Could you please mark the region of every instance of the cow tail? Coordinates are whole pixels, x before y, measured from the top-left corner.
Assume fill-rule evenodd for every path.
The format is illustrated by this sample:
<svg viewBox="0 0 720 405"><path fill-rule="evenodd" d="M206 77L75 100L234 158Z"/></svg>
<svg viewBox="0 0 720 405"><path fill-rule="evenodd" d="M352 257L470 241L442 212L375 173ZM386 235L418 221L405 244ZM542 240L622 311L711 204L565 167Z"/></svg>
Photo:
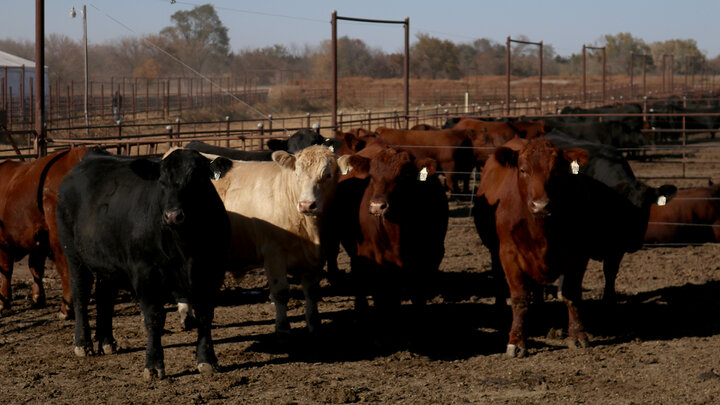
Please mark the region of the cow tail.
<svg viewBox="0 0 720 405"><path fill-rule="evenodd" d="M46 179L50 169L59 159L67 154L71 150L69 149L59 153L55 156L46 164L41 173L37 193L37 203L39 211L44 217L43 191L44 189L44 183Z"/></svg>

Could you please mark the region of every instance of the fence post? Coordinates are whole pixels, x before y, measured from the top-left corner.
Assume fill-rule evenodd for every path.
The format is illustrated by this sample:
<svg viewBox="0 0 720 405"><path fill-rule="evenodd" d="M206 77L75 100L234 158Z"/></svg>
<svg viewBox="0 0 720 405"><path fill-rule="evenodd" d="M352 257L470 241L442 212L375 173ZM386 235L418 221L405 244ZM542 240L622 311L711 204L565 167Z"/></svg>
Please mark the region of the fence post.
<svg viewBox="0 0 720 405"><path fill-rule="evenodd" d="M338 118L337 122L338 128L341 132L343 129L343 111L339 111L341 112L338 112Z"/></svg>
<svg viewBox="0 0 720 405"><path fill-rule="evenodd" d="M367 112L368 126L368 130L371 130L372 124L372 114L370 109L368 109Z"/></svg>
<svg viewBox="0 0 720 405"><path fill-rule="evenodd" d="M310 128L311 124L310 125L311 118L311 114L309 111L307 114L306 112L307 123L307 127Z"/></svg>
<svg viewBox="0 0 720 405"><path fill-rule="evenodd" d="M226 116L225 118L226 122L226 147L230 147L230 116Z"/></svg>
<svg viewBox="0 0 720 405"><path fill-rule="evenodd" d="M181 136L181 122L180 117L177 117L176 120L176 133L178 140ZM177 146L180 147L182 143L178 142L177 142ZM172 144L171 145L172 147Z"/></svg>
<svg viewBox="0 0 720 405"><path fill-rule="evenodd" d="M116 154L121 155L122 153L122 146L121 142L122 136L122 121L118 120L117 123L117 134L118 142Z"/></svg>
<svg viewBox="0 0 720 405"><path fill-rule="evenodd" d="M257 125L259 131L259 135L262 137L264 134L264 124L261 122L260 121ZM264 144L262 141L262 139L259 140L260 145L259 145L261 150L264 150ZM255 142L251 142L251 146L253 143Z"/></svg>

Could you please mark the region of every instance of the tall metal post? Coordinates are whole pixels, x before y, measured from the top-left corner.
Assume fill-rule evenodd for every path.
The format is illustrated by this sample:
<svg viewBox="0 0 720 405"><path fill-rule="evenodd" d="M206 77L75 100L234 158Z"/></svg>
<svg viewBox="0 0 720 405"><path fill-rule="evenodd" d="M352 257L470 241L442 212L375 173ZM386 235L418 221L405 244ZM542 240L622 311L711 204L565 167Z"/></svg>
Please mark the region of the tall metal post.
<svg viewBox="0 0 720 405"><path fill-rule="evenodd" d="M410 95L409 86L409 32L409 17L406 17L404 26L405 40L404 65L404 84L405 88L404 103L405 129L409 129L409 99Z"/></svg>
<svg viewBox="0 0 720 405"><path fill-rule="evenodd" d="M543 85L543 41L539 41L539 90L538 109L539 113L542 113L542 97L543 93L542 89Z"/></svg>
<svg viewBox="0 0 720 405"><path fill-rule="evenodd" d="M511 66L511 49L510 47L511 43L511 39L508 35L506 45L506 96L505 101L506 105L506 109L508 116L510 113L510 88Z"/></svg>
<svg viewBox="0 0 720 405"><path fill-rule="evenodd" d="M582 45L582 70L583 74L582 81L582 102L584 108L586 105L586 92L587 94L586 85L586 45Z"/></svg>
<svg viewBox="0 0 720 405"><path fill-rule="evenodd" d="M337 127L337 11L333 9L331 22L332 28L332 46L331 44L332 52L332 114L332 127L334 132Z"/></svg>
<svg viewBox="0 0 720 405"><path fill-rule="evenodd" d="M44 124L45 122L45 96L44 92L45 88L44 65L45 61L44 54L44 0L36 0L35 60L35 79L37 84L35 90L36 94L35 101L36 116L35 125L36 139L34 145L34 153L39 157L47 156L46 133Z"/></svg>
<svg viewBox="0 0 720 405"><path fill-rule="evenodd" d="M606 98L606 48L602 46L602 101L604 105Z"/></svg>
<svg viewBox="0 0 720 405"><path fill-rule="evenodd" d="M631 50L630 55L630 65L629 69L630 85L630 94L631 98L634 98L634 86L633 82L634 74L634 54Z"/></svg>
<svg viewBox="0 0 720 405"><path fill-rule="evenodd" d="M643 72L642 76L643 88L643 96L645 96L647 95L646 86L646 66L647 56L649 55L643 54Z"/></svg>
<svg viewBox="0 0 720 405"><path fill-rule="evenodd" d="M662 90L664 94L666 90L666 59L667 55L663 53L662 58Z"/></svg>

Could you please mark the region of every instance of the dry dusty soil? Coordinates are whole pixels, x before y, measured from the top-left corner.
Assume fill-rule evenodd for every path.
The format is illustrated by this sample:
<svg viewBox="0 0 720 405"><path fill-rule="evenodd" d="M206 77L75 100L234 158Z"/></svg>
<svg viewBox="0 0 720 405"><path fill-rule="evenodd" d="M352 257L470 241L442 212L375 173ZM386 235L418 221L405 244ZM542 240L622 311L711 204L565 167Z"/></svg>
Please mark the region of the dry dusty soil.
<svg viewBox="0 0 720 405"><path fill-rule="evenodd" d="M169 311L164 340L167 379L147 382L142 379L146 338L137 305L127 293L120 297L113 328L120 347L118 354L78 359L72 352L73 322L57 320L60 286L53 268L47 271L48 308L32 309L28 302L30 279L24 261L19 264L14 278L15 306L0 317L0 396L2 403L256 403L279 404L350 403L534 403L683 404L720 403L720 246L711 245L671 248L645 248L624 257L617 282L618 303L609 308L600 301L603 279L600 263L591 262L584 281L583 320L592 337L590 349L567 349L563 337L568 315L562 302L551 298L531 309L529 331L530 356L514 360L503 355L511 318L509 310L494 307L489 256L462 208L455 207L446 241L446 254L435 287L434 297L423 310L407 303L390 317L372 311L360 317L353 310L353 300L343 288L324 285L325 300L320 304L324 327L317 337L305 335L301 294L295 289L291 300L293 331L290 341L279 342L274 335L274 313L262 274L254 271L241 281L227 279L216 312L213 332L221 371L207 378L195 372L194 333L179 330L177 314ZM636 170L651 174L660 169L653 165L634 163ZM717 177L716 166L702 167ZM347 258L342 256L341 267L348 268Z"/></svg>

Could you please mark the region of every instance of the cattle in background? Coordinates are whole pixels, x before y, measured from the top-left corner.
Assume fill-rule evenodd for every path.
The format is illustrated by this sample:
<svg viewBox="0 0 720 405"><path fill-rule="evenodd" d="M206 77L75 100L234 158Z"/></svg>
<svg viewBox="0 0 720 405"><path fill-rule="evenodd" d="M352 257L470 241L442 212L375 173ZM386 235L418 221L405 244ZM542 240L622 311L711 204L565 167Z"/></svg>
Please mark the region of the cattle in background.
<svg viewBox="0 0 720 405"><path fill-rule="evenodd" d="M323 146L310 146L293 155L283 151L277 151L273 153L271 162L254 162L232 161L232 166L224 177L213 183L225 205L232 229L232 239L228 255L227 269L238 278L251 269L264 267L270 288L270 293L276 309L276 332L280 334L290 334L290 323L287 317L287 307L290 296L288 274L300 277L305 299L305 315L309 331L314 332L320 325L320 316L317 309L317 302L319 298L319 284L325 259L323 247L324 240L323 227L327 211L334 198L340 169L344 167L347 157L336 158L328 148Z"/></svg>
<svg viewBox="0 0 720 405"><path fill-rule="evenodd" d="M62 286L61 318L72 318L70 282L67 264L57 234L55 211L57 200L57 192L64 176L82 157L88 149L81 147L55 153L28 163L24 162L6 161L0 163L0 274L2 278L2 285L0 289L0 310L10 308L12 298L11 281L14 263L29 254L28 266L33 277L33 282L31 299L35 306L44 306L46 297L43 282L45 260L48 256L55 262Z"/></svg>
<svg viewBox="0 0 720 405"><path fill-rule="evenodd" d="M618 105L610 105L593 108L566 107L561 110L559 115L547 121L549 127L563 131L578 138L610 145L619 148L638 148L648 144L650 142L641 131L649 126L642 117L643 110L642 106L636 103ZM615 116L593 117L580 117L564 116L572 114L620 114ZM637 114L634 116L622 116L626 114Z"/></svg>
<svg viewBox="0 0 720 405"><path fill-rule="evenodd" d="M220 175L231 163L223 157L211 162L196 151L178 149L161 161L120 157L101 152L90 151L67 175L58 192L57 217L58 233L69 265L76 320L75 329L75 354L80 357L93 353L88 314L90 292L94 277L97 311L96 334L99 354L108 354L117 350L112 331L112 321L114 301L118 288L130 286L142 310L147 337L144 378L164 377L165 373L161 337L165 321L164 303L183 297L193 304L198 330L197 350L198 370L203 373L212 372L217 361L213 347L211 332L216 297L223 280L224 260L230 237L229 221L222 203L211 183L211 178Z"/></svg>
<svg viewBox="0 0 720 405"><path fill-rule="evenodd" d="M366 147L367 145L375 142L377 138L377 134L364 129L365 128L355 128L346 133L339 130L336 131L335 139L341 144L340 148L336 149L335 153L341 156L356 153Z"/></svg>
<svg viewBox="0 0 720 405"><path fill-rule="evenodd" d="M678 189L672 185L664 185L657 188L651 187L637 180L626 160L619 151L611 146L591 142L573 137L554 129L545 137L562 150L568 150L572 148L582 148L589 153L588 163L578 169L580 175L585 175L607 186L612 193L601 193L604 195L602 212L595 215L603 215L610 213L604 220L597 222L594 234L604 236L597 243L589 244L591 248L590 257L595 260L602 261L605 280L603 299L607 302L615 302L615 280L624 254L634 252L642 247L651 209L661 198L668 202Z"/></svg>
<svg viewBox="0 0 720 405"><path fill-rule="evenodd" d="M468 118L463 118L455 124L454 129L472 130L471 141L473 148L474 161L476 169L480 170L495 148L518 136L524 136L524 133L520 133L513 127L504 122L484 121Z"/></svg>
<svg viewBox="0 0 720 405"><path fill-rule="evenodd" d="M451 194L463 193L469 196L470 192L469 176L473 168L473 157L472 140L473 132L469 130L403 130L380 127L374 132L389 145L404 149L418 159L431 158L437 162L437 167L445 176L447 180L446 184ZM459 186L460 182L464 183L461 191Z"/></svg>
<svg viewBox="0 0 720 405"><path fill-rule="evenodd" d="M654 129L663 129L676 130L672 132L660 132L659 138L663 141L675 141L682 136L683 120L683 114L691 114L685 117L685 129L696 130L708 130L713 139L716 132L720 130L720 115L691 115L694 114L716 114L720 113L720 109L716 106L693 105L683 106L683 101L678 97L665 100L652 102L648 107L648 113L653 114L673 114L669 116L657 116L651 115L648 117L649 125Z"/></svg>
<svg viewBox="0 0 720 405"><path fill-rule="evenodd" d="M570 173L571 161L583 166L587 158L587 152L577 149L561 151L544 138L540 137L530 140L516 138L495 150L483 168L473 213L477 230L483 242L490 250L494 260L498 260L502 267L510 292L513 316L506 353L511 357L527 355L524 326L529 304L529 294L534 283L544 285L554 281L560 275L566 277L561 290L568 311L568 335L572 345L588 346L588 339L579 316L578 305L581 300L581 283L589 257L582 247L578 232L592 231L579 222L580 216L571 205L584 196L576 186L577 177Z"/></svg>
<svg viewBox="0 0 720 405"><path fill-rule="evenodd" d="M314 145L321 145L335 149L339 148L340 144L333 139L329 138L325 138L315 131L307 128L302 128L296 132L287 139L274 139L268 140L267 144L268 148L274 151L281 150L294 154L307 147Z"/></svg>
<svg viewBox="0 0 720 405"><path fill-rule="evenodd" d="M410 130L438 130L443 128L441 128L435 127L431 125L427 124L418 124L410 128Z"/></svg>
<svg viewBox="0 0 720 405"><path fill-rule="evenodd" d="M272 151L281 150L294 154L307 147L314 145L323 145L337 149L341 146L340 142L334 139L326 139L313 130L307 129L300 129L287 139L272 139L268 140L267 145L270 150L256 151L244 151L231 148L212 145L199 141L191 141L185 147L185 149L191 149L203 153L226 157L227 159L250 161L271 161Z"/></svg>
<svg viewBox="0 0 720 405"><path fill-rule="evenodd" d="M429 158L416 158L406 151L392 148L378 142L349 157L350 171L341 177L332 216L335 232L351 259L351 275L356 296L356 309L362 309L366 305L365 296L372 295L377 306L397 304L401 295L408 294L416 304L424 304L427 298L430 278L437 271L444 254L444 241L448 223L448 204L442 186L434 173L436 162ZM336 250L328 254L328 272L337 255L337 242L332 246Z"/></svg>
<svg viewBox="0 0 720 405"><path fill-rule="evenodd" d="M720 243L720 186L713 186L678 190L677 194L670 202L663 206L652 206L649 217L649 222L644 239L645 245L663 245L680 246L707 243Z"/></svg>

